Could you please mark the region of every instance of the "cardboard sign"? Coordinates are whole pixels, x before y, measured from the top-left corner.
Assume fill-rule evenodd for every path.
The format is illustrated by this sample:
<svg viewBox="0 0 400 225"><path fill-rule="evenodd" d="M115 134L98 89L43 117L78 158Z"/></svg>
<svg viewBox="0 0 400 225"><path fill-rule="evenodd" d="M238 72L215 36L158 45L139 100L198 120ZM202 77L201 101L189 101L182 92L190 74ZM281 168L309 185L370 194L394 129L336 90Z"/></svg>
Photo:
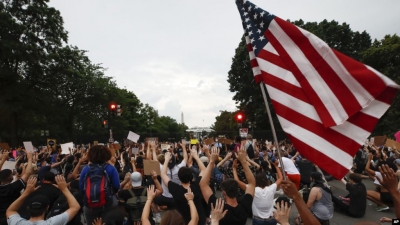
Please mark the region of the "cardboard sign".
<svg viewBox="0 0 400 225"><path fill-rule="evenodd" d="M11 150L11 149L8 143L0 143L0 148L3 149L7 150Z"/></svg>
<svg viewBox="0 0 400 225"><path fill-rule="evenodd" d="M72 150L74 146L73 142L71 142L67 143L61 144L61 150L62 150L61 154L66 154L64 155L70 154L70 149Z"/></svg>
<svg viewBox="0 0 400 225"><path fill-rule="evenodd" d="M137 143L138 139L139 140L140 137L141 136L133 132L129 131L129 133L127 139L132 141L136 143Z"/></svg>
<svg viewBox="0 0 400 225"><path fill-rule="evenodd" d="M392 148L393 149L400 150L400 143L390 139L386 139L386 141L385 146L388 147Z"/></svg>
<svg viewBox="0 0 400 225"><path fill-rule="evenodd" d="M198 142L198 140L196 139L191 139L190 142L190 144L197 144Z"/></svg>
<svg viewBox="0 0 400 225"><path fill-rule="evenodd" d="M1 169L3 170L6 169L14 170L15 168L16 162L14 161L5 161Z"/></svg>
<svg viewBox="0 0 400 225"><path fill-rule="evenodd" d="M168 150L169 149L171 145L167 144L161 144L161 150Z"/></svg>
<svg viewBox="0 0 400 225"><path fill-rule="evenodd" d="M211 138L207 138L209 139L205 139L204 142L206 145L211 145L215 143L215 141Z"/></svg>
<svg viewBox="0 0 400 225"><path fill-rule="evenodd" d="M385 145L387 137L385 136L375 136L374 138L374 142L375 146L381 146Z"/></svg>
<svg viewBox="0 0 400 225"><path fill-rule="evenodd" d="M23 142L26 152L28 153L32 152L33 153L34 152L34 148L33 147L32 142Z"/></svg>
<svg viewBox="0 0 400 225"><path fill-rule="evenodd" d="M139 148L132 148L132 154L139 154Z"/></svg>
<svg viewBox="0 0 400 225"><path fill-rule="evenodd" d="M221 138L220 140L219 138L219 142L224 144L228 144L228 145L233 143L233 140L229 139L227 139L223 138L224 139Z"/></svg>
<svg viewBox="0 0 400 225"><path fill-rule="evenodd" d="M110 144L110 145L113 149L118 150L121 148L121 145L117 143L118 144Z"/></svg>
<svg viewBox="0 0 400 225"><path fill-rule="evenodd" d="M144 171L144 175L151 175L151 171L154 170L157 174L158 175L162 174L161 173L160 168L160 163L158 161L154 160L143 160Z"/></svg>
<svg viewBox="0 0 400 225"><path fill-rule="evenodd" d="M153 142L158 143L158 137L149 137L145 139L145 142L155 141Z"/></svg>

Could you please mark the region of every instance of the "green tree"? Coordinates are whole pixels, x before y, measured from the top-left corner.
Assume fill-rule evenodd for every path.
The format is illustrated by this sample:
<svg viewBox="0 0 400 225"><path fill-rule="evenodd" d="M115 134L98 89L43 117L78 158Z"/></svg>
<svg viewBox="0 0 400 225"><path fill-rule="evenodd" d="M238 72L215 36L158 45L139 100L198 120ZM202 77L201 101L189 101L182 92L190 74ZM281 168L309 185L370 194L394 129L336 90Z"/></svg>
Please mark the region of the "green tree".
<svg viewBox="0 0 400 225"><path fill-rule="evenodd" d="M235 113L227 111L220 111L220 115L216 116L216 120L214 124L211 126L211 130L212 129L218 134L226 132L230 132L238 130L237 129L237 124L235 121Z"/></svg>
<svg viewBox="0 0 400 225"><path fill-rule="evenodd" d="M371 47L362 53L362 62L370 66L379 71L390 78L399 85L400 83L400 37L396 35L386 35L381 41L375 40ZM394 100L392 105L378 123L373 133L375 135L381 135L385 134L389 137L392 137L394 133L400 130L400 96L398 93Z"/></svg>
<svg viewBox="0 0 400 225"><path fill-rule="evenodd" d="M40 110L37 105L37 100L41 95L41 86L42 82L45 78L44 68L47 62L48 55L53 52L65 42L67 41L67 33L63 27L63 21L59 12L53 8L48 7L47 0L34 0L30 1L16 0L4 0L0 2L0 109L7 120L5 124L8 128L5 133L10 134L9 138L13 146L17 146L19 130L18 126L29 124L33 124L23 118L32 118L32 111Z"/></svg>

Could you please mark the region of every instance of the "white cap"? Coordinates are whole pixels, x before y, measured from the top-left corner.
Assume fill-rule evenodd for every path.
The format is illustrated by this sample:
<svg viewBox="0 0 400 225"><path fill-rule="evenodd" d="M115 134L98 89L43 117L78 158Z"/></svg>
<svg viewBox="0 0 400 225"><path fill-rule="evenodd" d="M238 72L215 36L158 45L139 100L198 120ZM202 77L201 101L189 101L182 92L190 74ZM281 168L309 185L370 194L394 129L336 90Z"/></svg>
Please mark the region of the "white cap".
<svg viewBox="0 0 400 225"><path fill-rule="evenodd" d="M131 181L133 187L137 187L142 186L142 177L140 173L138 172L133 172L130 177Z"/></svg>

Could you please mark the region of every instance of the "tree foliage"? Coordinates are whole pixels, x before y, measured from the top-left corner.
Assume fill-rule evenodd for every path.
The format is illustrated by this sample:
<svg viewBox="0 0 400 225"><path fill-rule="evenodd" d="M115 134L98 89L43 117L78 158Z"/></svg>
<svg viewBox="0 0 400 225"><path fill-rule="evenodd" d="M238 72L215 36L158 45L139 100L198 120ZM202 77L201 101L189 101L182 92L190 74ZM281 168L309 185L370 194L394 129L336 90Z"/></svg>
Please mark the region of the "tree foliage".
<svg viewBox="0 0 400 225"><path fill-rule="evenodd" d="M363 62L368 65L379 71L390 78L399 85L400 83L400 37L396 35L386 35L381 41L375 40L370 48L369 48L361 54ZM392 105L382 118L381 118L374 131L373 134L378 135L388 135L388 137L393 136L393 134L400 130L400 95L398 94L395 98Z"/></svg>

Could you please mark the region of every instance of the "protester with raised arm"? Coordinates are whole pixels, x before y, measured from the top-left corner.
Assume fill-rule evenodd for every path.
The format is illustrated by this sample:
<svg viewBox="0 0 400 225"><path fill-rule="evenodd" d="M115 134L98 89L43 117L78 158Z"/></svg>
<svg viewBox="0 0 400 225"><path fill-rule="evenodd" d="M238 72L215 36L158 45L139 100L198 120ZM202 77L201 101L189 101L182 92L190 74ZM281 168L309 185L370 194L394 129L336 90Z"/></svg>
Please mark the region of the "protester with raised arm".
<svg viewBox="0 0 400 225"><path fill-rule="evenodd" d="M9 169L5 169L0 171L0 224L7 224L6 213L8 206L19 198L21 192L25 187L27 181L32 172L32 153L27 153L28 162L25 171L21 177L21 178L14 182L13 182L13 172ZM2 160L6 160L8 157L8 152L4 152Z"/></svg>
<svg viewBox="0 0 400 225"><path fill-rule="evenodd" d="M32 198L29 203L28 210L31 216L29 220L24 219L20 217L17 211L21 206L27 197L37 189L35 187L37 179L33 177L28 180L27 186L25 190L21 196L15 201L11 204L7 210L6 215L8 219L8 224L10 225L27 224L25 225L33 224L39 224L65 225L69 221L71 221L78 212L80 208L79 204L69 190L68 191L67 184L63 176L60 175L55 178L57 185L58 189L65 195L69 208L63 213L45 220L45 215L47 211L49 206L49 202L48 198L44 195L39 195Z"/></svg>
<svg viewBox="0 0 400 225"><path fill-rule="evenodd" d="M241 202L237 201L238 188L238 183L233 179L229 178L223 181L220 186L221 186L222 195L226 202L224 206L224 210L228 210L224 218L221 219L219 223L221 225L240 224L245 224L249 216L252 215L252 210L251 208L254 194L255 184L255 179L246 161L246 153L243 147L239 150L238 159L243 167L248 183L246 188L246 192ZM213 146L210 162L205 173L200 182L200 186L204 199L211 209L211 204L215 205L217 200L211 189L209 185L211 174L216 162L218 161L219 151Z"/></svg>

